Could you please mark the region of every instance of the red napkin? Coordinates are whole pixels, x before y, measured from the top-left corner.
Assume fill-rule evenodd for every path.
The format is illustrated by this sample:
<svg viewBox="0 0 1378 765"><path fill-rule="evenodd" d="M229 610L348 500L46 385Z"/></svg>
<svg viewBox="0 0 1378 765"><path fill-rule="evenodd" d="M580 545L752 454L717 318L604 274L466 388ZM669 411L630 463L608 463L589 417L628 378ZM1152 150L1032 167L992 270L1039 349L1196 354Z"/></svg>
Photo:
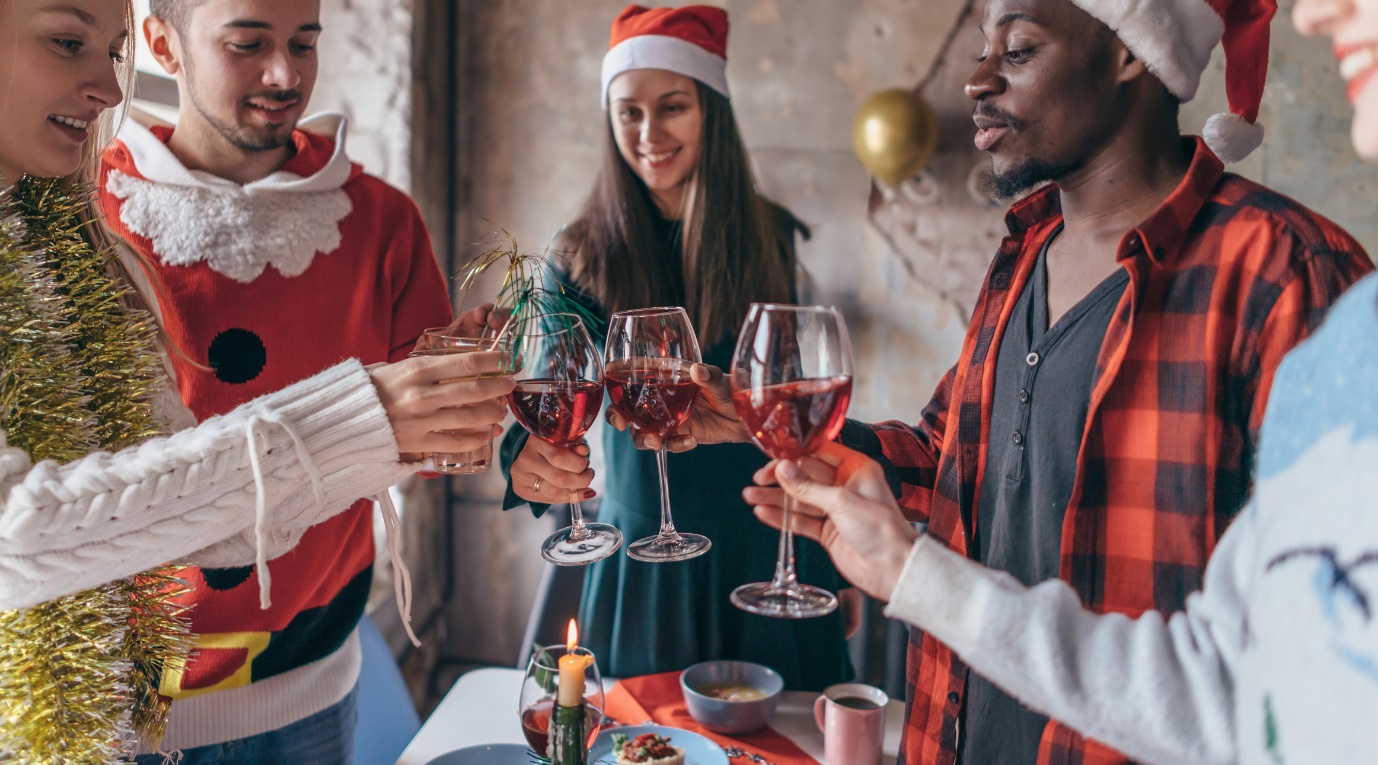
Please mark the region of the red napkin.
<svg viewBox="0 0 1378 765"><path fill-rule="evenodd" d="M819 765L816 761L787 738L768 727L754 732L731 737L711 731L701 726L688 712L679 682L679 671L620 680L605 697L606 715L627 725L636 725L650 720L655 724L687 730L703 735L725 748L735 746L760 755L774 765Z"/></svg>

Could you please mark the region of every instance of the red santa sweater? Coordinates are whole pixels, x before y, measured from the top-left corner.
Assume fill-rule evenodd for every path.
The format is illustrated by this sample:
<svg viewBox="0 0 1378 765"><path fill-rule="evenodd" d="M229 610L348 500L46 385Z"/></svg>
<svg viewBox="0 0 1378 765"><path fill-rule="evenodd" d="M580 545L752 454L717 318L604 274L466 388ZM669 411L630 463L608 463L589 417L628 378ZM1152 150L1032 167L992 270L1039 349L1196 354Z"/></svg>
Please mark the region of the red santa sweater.
<svg viewBox="0 0 1378 765"><path fill-rule="evenodd" d="M101 179L102 201L109 223L152 262L165 293L160 302L167 332L187 355L214 371L207 372L174 357L180 394L199 420L224 413L247 401L285 387L351 357L368 364L405 358L423 329L450 323L450 299L418 210L408 197L350 162L344 151L344 117L328 115L305 121L293 135L296 154L277 174L243 186L183 166L166 146L174 128L137 114L105 155ZM311 529L292 552L269 562L272 607L260 609L258 578L252 567L190 570L193 630L198 636L197 652L185 668L172 668L163 677L161 692L175 699L164 748L181 749L223 742L280 728L336 704L355 685L361 657L355 632L370 588L374 552L371 500L360 500L350 509Z"/></svg>

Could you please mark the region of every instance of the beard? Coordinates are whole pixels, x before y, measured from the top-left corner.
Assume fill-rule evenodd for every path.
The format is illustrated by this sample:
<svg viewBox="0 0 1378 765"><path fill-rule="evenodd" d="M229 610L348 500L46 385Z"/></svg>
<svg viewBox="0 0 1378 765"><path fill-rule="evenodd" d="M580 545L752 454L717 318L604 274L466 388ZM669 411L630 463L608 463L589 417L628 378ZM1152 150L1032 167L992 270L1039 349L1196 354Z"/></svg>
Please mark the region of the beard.
<svg viewBox="0 0 1378 765"><path fill-rule="evenodd" d="M256 128L232 124L211 114L201 102L193 65L189 56L185 61L188 90L192 106L205 121L230 144L243 151L260 152L277 150L291 142L295 124L287 124L274 128ZM299 90L265 92L258 97L269 101L286 102L300 99Z"/></svg>
<svg viewBox="0 0 1378 765"><path fill-rule="evenodd" d="M1035 158L1027 158L1022 162L1002 172L993 169L988 170L981 182L981 189L993 198L1001 200L1011 200L1040 185L1049 182L1055 182L1080 169L1082 163L1057 164Z"/></svg>
<svg viewBox="0 0 1378 765"><path fill-rule="evenodd" d="M1080 169L1086 161L1080 159L1059 163L1029 156L1001 173L992 168L985 173L980 182L981 190L992 198L1003 200L1010 200L1035 187L1047 182L1055 182ZM1016 130L1022 130L1027 126L1025 121L995 106L988 101L982 100L973 107L973 117L983 117Z"/></svg>

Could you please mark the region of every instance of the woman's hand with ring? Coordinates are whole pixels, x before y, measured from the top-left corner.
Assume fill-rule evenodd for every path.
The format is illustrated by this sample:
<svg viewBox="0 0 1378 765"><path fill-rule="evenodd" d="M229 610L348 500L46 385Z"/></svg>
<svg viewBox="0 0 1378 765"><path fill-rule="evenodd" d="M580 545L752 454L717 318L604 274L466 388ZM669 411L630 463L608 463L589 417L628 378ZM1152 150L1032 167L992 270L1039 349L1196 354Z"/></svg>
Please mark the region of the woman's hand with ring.
<svg viewBox="0 0 1378 765"><path fill-rule="evenodd" d="M581 501L594 498L595 494L589 487L595 474L588 464L589 447L583 442L568 448L555 446L531 436L512 465L510 473L513 490L519 497L529 502L551 503Z"/></svg>

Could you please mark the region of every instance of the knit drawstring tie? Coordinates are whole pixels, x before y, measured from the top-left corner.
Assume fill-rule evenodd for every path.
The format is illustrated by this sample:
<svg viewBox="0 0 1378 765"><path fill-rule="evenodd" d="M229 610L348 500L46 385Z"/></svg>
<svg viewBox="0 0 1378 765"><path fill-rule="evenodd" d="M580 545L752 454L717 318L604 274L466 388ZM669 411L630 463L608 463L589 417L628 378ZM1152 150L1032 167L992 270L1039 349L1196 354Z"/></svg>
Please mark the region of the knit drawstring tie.
<svg viewBox="0 0 1378 765"><path fill-rule="evenodd" d="M319 505L324 503L324 479L318 466L311 456L305 443L289 422L276 413L265 413L251 416L245 426L250 461L255 484L256 500L254 529L256 546L255 570L258 575L260 608L266 610L271 607L271 574L268 566L267 545L270 530L265 480L258 451L258 439L267 444L266 426L277 425L291 438L298 461L311 479L314 495ZM419 647L421 643L411 627L412 587L410 572L402 557L402 537L401 520L389 492L385 491L376 497L382 511L391 563L398 609L405 630L413 645Z"/></svg>
<svg viewBox="0 0 1378 765"><path fill-rule="evenodd" d="M271 576L268 565L267 546L269 531L269 517L266 493L266 485L258 452L256 435L267 445L266 425L277 425L286 432L292 440L298 461L311 479L314 495L319 505L324 503L323 477L319 468L311 456L304 442L290 423L276 413L265 413L251 416L245 426L249 457L255 485L256 501L254 526L256 549L255 571L258 575L260 607L264 611L271 607Z"/></svg>
<svg viewBox="0 0 1378 765"><path fill-rule="evenodd" d="M402 532L400 516L391 498L390 492L385 490L375 498L382 512L393 573L394 587L399 612L403 626L414 647L420 647L421 643L411 627L412 591L410 572L402 557Z"/></svg>

